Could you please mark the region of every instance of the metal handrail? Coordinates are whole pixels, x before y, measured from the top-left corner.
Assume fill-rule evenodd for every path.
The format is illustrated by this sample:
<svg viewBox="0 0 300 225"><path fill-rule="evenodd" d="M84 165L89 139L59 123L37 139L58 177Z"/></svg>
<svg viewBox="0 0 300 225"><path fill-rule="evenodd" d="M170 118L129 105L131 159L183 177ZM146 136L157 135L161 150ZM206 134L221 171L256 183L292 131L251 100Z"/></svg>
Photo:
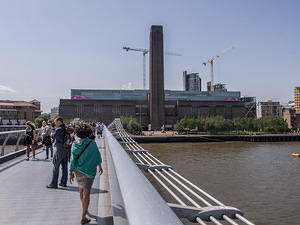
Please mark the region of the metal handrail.
<svg viewBox="0 0 300 225"><path fill-rule="evenodd" d="M119 212L118 211L114 212L114 208L120 208L120 206L124 204L126 216L125 214L126 219L130 225L172 225L182 225L182 223L143 174L137 167L108 129L104 126L105 134L105 141L108 158L112 162L108 164L109 171L114 170L116 178L113 182L116 186L116 179L117 181L118 189L120 193L115 193L111 190L112 199L119 198L118 200L112 200L112 205L114 217L120 217ZM118 219L114 220L114 224L124 224L124 220L118 223ZM118 206L114 203L119 202ZM120 204L121 200L122 204Z"/></svg>
<svg viewBox="0 0 300 225"><path fill-rule="evenodd" d="M2 157L4 156L5 148L9 139L14 136L18 137L17 138L16 140L15 151L16 153L19 149L19 145L22 138L24 136L25 130L15 130L13 131L8 131L0 132L0 136L4 136L7 135L4 140L2 145L0 153L0 157ZM40 128L36 129L37 132L36 136L36 140L38 143L39 135L40 135L38 131L40 131Z"/></svg>
<svg viewBox="0 0 300 225"><path fill-rule="evenodd" d="M169 189L167 185L162 182L163 181L152 172L154 172L164 179L167 183L177 190L182 196L196 207L201 209L200 205L199 205L177 186L178 184L183 187L187 192L191 194L207 206L210 207L214 207L211 203L207 202L203 197L193 191L192 188L199 192L204 196L216 204L220 207L226 207L225 205L204 191L170 168L171 169L161 169L161 173L157 168L152 171L148 169L147 170L174 198L180 205L185 206L187 205L173 192ZM123 128L119 119L115 119L115 128L117 132L119 137L122 139L122 143L126 146L137 160L142 164L146 163L148 167L154 166L154 168L158 166L163 166L164 164L159 160L144 149L136 142L131 138ZM252 225L254 224L239 214L235 214L235 218L248 225ZM233 225L237 225L238 224L226 215L220 216L229 223ZM210 215L209 220L218 225L222 224L217 220L217 219ZM198 216L196 220L199 224L205 224ZM166 177L163 173L174 180L177 184L174 184L170 179ZM192 187L187 187L188 184ZM176 177L171 174L172 172ZM186 184L182 183L185 182Z"/></svg>
<svg viewBox="0 0 300 225"><path fill-rule="evenodd" d="M0 135L11 134L24 132L23 133L25 132L25 128L24 130L18 130L8 131L4 131L0 132Z"/></svg>

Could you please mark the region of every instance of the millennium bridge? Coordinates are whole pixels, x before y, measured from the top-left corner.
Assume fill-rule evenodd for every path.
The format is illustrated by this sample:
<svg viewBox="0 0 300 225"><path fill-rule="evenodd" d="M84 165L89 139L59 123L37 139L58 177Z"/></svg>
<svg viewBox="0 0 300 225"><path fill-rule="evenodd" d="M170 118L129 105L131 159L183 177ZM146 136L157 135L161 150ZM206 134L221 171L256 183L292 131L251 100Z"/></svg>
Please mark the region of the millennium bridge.
<svg viewBox="0 0 300 225"><path fill-rule="evenodd" d="M103 159L103 175L97 175L91 190L91 201L88 214L93 220L88 224L109 225L175 225L183 224L182 219L186 219L195 224L214 224L218 225L225 224L230 224L234 225L241 224L253 225L254 223L245 218L244 213L239 209L224 204L181 175L170 165L166 165L132 139L124 129L119 119L115 119L111 124L104 128L104 138L95 138ZM1 143L0 156L0 224L33 225L74 225L79 224L81 212L78 187L76 183L64 188L52 189L47 189L46 185L50 182L52 171L52 161L44 159L44 151L40 145L36 152L36 160L25 161L25 149L19 149L24 130L0 132ZM164 199L152 184L150 180L155 180L170 198Z"/></svg>

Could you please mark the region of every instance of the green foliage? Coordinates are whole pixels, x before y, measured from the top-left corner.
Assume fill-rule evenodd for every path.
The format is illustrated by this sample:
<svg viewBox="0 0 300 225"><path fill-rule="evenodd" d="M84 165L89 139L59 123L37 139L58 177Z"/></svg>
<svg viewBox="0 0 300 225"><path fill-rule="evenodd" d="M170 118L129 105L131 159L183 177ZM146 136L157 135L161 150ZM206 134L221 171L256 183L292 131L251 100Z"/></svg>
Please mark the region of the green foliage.
<svg viewBox="0 0 300 225"><path fill-rule="evenodd" d="M174 131L175 130L181 133L182 132L185 130L185 122L186 118L185 117L181 119L182 120L177 121L174 127Z"/></svg>
<svg viewBox="0 0 300 225"><path fill-rule="evenodd" d="M276 133L281 133L289 131L288 124L282 118L278 117L269 117L257 119L251 118L237 118L232 120L230 119L226 119L220 115L215 117L211 117L189 118L185 117L177 121L174 127L175 131L181 132L188 131L196 128L197 126L199 132L211 133L213 134L230 132L245 133L253 132Z"/></svg>
<svg viewBox="0 0 300 225"><path fill-rule="evenodd" d="M125 116L121 116L121 118L120 119L123 126L125 130L126 130L130 133L135 134L133 133L138 133L142 131L142 128L140 124L136 118Z"/></svg>
<svg viewBox="0 0 300 225"><path fill-rule="evenodd" d="M69 124L73 123L73 120L69 119L65 120L64 119L64 124L66 125L70 125ZM54 121L53 120L53 122L54 122Z"/></svg>
<svg viewBox="0 0 300 225"><path fill-rule="evenodd" d="M41 115L37 117L34 122L36 127L39 128L42 126L42 122L44 121L48 122L46 121L50 118L49 117L45 115Z"/></svg>
<svg viewBox="0 0 300 225"><path fill-rule="evenodd" d="M91 118L84 118L83 120L88 123L95 123L99 122L99 120ZM72 120L72 122L73 122L73 121Z"/></svg>

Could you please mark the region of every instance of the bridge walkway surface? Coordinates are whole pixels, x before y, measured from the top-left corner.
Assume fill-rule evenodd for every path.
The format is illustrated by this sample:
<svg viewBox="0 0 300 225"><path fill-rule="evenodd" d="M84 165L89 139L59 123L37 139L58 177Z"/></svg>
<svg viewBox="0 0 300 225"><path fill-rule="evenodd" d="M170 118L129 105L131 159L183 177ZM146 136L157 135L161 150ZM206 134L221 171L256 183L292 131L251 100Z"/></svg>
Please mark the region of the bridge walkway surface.
<svg viewBox="0 0 300 225"><path fill-rule="evenodd" d="M25 156L21 156L7 162L0 164L0 225L7 225L75 225L80 224L81 210L81 205L79 197L79 191L76 181L71 186L68 182L68 188L60 187L57 189L47 189L46 185L50 183L52 172L52 164L51 160L45 160L45 151L41 149L37 149L36 160L25 161ZM103 165L104 173L100 177L97 173L91 192L91 198L89 210L89 215L93 220L88 224L109 225L113 224L112 219L111 204L109 188L107 166L104 141L104 138L96 139L96 141L103 158Z"/></svg>

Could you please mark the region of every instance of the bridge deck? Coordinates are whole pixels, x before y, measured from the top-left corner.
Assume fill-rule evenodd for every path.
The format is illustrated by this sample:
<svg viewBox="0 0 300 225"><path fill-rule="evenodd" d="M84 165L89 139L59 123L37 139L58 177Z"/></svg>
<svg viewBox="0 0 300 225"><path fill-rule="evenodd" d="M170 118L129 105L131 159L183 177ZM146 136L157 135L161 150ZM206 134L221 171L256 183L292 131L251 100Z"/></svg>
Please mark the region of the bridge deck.
<svg viewBox="0 0 300 225"><path fill-rule="evenodd" d="M46 185L50 183L52 172L52 164L50 160L44 160L46 152L38 148L35 161L25 161L25 155L0 165L0 224L33 225L73 225L80 224L81 207L78 190L76 182L66 188L51 189L47 189ZM100 151L102 152L104 173L101 177L97 174L91 192L91 200L89 210L90 215L93 219L90 224L96 224L107 225L112 224L110 196L109 190L106 160L103 140L96 139Z"/></svg>

